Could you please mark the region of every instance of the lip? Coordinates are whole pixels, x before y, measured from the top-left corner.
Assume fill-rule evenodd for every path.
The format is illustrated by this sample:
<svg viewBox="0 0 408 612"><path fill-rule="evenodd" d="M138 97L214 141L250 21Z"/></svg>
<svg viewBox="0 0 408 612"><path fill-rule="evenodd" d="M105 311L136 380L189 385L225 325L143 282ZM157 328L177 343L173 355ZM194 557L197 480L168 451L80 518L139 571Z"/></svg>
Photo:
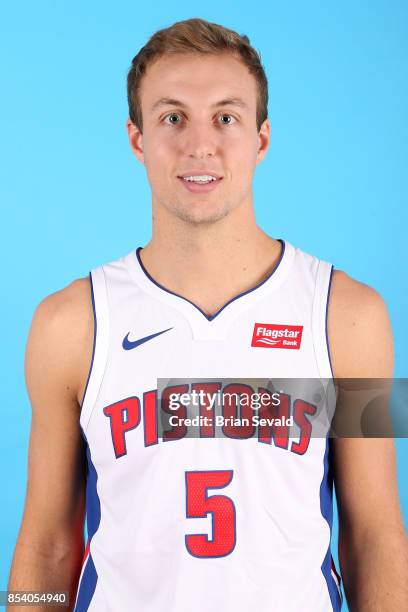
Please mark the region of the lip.
<svg viewBox="0 0 408 612"><path fill-rule="evenodd" d="M201 169L202 170L193 170L182 174L177 176L178 180L184 185L187 190L193 193L207 193L214 190L219 184L222 180L222 176L215 173L214 172ZM200 175L207 175L216 179L206 184L201 184L184 180L184 177L193 176L197 176Z"/></svg>

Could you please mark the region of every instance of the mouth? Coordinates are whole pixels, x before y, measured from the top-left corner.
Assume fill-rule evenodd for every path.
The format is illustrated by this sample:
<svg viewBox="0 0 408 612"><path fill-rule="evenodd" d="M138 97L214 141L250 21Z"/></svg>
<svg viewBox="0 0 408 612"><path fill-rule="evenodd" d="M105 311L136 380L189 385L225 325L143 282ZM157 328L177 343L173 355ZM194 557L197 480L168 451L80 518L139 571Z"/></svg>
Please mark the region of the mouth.
<svg viewBox="0 0 408 612"><path fill-rule="evenodd" d="M177 177L184 185L190 192L200 193L206 193L215 189L217 185L221 182L222 176L212 173L200 172L202 173L188 173L181 175Z"/></svg>

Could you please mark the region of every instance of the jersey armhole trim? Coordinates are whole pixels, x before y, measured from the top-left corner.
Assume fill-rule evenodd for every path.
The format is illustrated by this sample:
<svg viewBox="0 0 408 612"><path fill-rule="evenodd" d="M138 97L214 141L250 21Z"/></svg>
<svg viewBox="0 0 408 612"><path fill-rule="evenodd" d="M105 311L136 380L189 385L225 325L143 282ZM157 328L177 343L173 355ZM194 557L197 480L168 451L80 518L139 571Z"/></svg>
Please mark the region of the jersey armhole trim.
<svg viewBox="0 0 408 612"><path fill-rule="evenodd" d="M94 322L94 328L93 349L91 363L80 412L80 425L85 435L99 392L105 371L108 353L109 337L109 318L106 283L103 267L93 269L89 274Z"/></svg>
<svg viewBox="0 0 408 612"><path fill-rule="evenodd" d="M82 400L80 409L82 413L83 407L87 393L88 386L93 367L95 352L96 339L97 331L97 319L95 309L95 303L92 276L91 272L89 272L89 280L90 284L92 305L93 315L93 343L92 356L90 366Z"/></svg>
<svg viewBox="0 0 408 612"><path fill-rule="evenodd" d="M333 270L333 265L321 260L319 260L316 276L315 292L314 292L312 316L312 329L314 352L319 374L322 379L334 379L328 336L328 309Z"/></svg>
<svg viewBox="0 0 408 612"><path fill-rule="evenodd" d="M331 292L331 287L334 269L334 265L331 265L329 283L327 293L326 304L325 327L325 331L327 351L328 356L329 360L331 375L334 380L334 375L333 370L331 356L330 346L328 334L328 310Z"/></svg>

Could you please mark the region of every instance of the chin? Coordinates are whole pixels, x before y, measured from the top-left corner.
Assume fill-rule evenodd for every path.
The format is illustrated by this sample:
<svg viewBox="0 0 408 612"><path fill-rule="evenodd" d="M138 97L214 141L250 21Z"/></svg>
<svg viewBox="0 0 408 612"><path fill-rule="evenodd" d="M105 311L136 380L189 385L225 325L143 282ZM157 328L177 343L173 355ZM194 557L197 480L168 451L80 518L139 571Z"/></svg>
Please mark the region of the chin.
<svg viewBox="0 0 408 612"><path fill-rule="evenodd" d="M198 206L182 206L178 207L172 211L176 216L186 222L193 224L207 224L214 223L224 218L231 212L231 208L226 206L220 207L212 207L208 208L204 202Z"/></svg>

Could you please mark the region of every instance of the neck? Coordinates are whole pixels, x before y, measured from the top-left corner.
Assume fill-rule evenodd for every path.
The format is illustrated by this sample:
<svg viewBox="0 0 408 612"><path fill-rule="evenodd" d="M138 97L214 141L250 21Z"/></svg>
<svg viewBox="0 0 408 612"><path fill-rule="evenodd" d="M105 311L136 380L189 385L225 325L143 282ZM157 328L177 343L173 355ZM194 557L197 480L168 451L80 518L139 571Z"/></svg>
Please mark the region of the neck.
<svg viewBox="0 0 408 612"><path fill-rule="evenodd" d="M208 314L212 314L235 296L255 286L269 275L275 266L280 256L281 246L279 242L271 238L257 226L252 205L239 207L220 220L210 224L196 224L188 223L176 217L161 206L153 207L153 227L152 238L141 254L142 262L153 278L162 286L188 299L200 307Z"/></svg>

